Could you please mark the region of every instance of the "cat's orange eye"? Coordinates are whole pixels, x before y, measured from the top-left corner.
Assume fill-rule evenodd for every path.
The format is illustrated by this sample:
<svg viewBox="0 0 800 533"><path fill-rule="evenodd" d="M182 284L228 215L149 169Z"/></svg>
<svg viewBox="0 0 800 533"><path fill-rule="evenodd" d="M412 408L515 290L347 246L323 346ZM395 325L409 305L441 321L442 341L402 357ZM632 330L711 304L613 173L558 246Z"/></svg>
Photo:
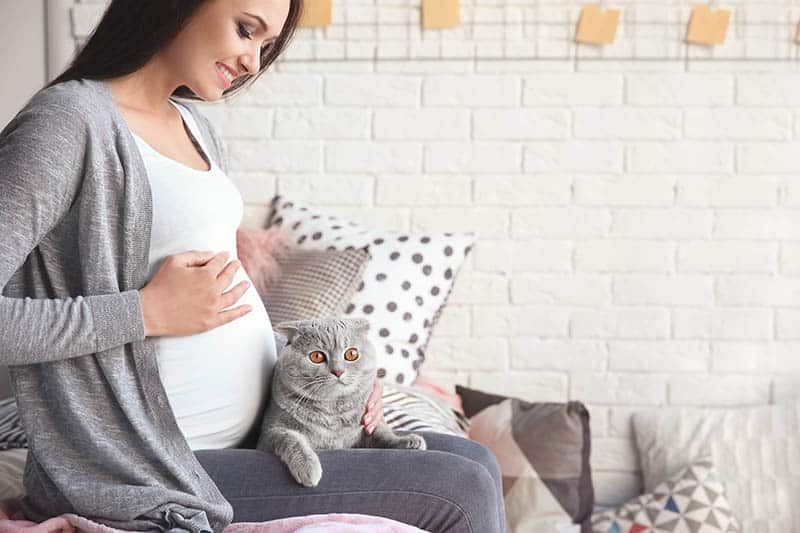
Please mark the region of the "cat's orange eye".
<svg viewBox="0 0 800 533"><path fill-rule="evenodd" d="M357 349L355 348L350 348L348 349L347 349L344 355L345 360L350 361L354 361L358 359L359 357L359 353Z"/></svg>
<svg viewBox="0 0 800 533"><path fill-rule="evenodd" d="M309 355L309 359L314 363L320 363L324 361L325 360L325 356L323 352L319 351L312 351Z"/></svg>

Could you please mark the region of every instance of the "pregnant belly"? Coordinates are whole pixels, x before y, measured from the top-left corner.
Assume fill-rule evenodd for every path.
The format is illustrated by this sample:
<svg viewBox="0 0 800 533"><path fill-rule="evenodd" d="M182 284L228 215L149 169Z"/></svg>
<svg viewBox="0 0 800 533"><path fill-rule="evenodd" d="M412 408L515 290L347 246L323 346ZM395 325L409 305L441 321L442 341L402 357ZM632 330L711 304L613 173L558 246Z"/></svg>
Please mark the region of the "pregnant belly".
<svg viewBox="0 0 800 533"><path fill-rule="evenodd" d="M251 285L242 297L227 309L231 309L245 304L252 306L252 311L222 326L195 335L155 337L160 375L177 422L193 449L232 447L242 439L254 422L264 399L269 379L276 357L271 323L259 295ZM242 280L250 280L244 270L239 268L228 290Z"/></svg>

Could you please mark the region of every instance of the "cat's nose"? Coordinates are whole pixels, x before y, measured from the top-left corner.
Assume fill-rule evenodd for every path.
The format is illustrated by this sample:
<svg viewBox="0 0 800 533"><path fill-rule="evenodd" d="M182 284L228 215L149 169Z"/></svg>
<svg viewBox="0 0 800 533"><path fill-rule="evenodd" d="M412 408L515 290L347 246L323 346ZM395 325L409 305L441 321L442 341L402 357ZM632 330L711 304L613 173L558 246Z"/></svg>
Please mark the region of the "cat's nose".
<svg viewBox="0 0 800 533"><path fill-rule="evenodd" d="M331 373L335 375L338 379L344 372L344 370L332 370Z"/></svg>

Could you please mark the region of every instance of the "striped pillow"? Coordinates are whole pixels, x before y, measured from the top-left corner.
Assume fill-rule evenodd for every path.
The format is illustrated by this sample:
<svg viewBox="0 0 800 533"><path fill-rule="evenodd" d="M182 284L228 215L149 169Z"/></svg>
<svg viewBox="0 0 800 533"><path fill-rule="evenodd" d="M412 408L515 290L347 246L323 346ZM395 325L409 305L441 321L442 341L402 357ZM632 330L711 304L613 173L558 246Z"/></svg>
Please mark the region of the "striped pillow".
<svg viewBox="0 0 800 533"><path fill-rule="evenodd" d="M469 427L469 421L463 415L439 399L419 388L385 383L382 398L384 406L384 420L394 430L419 431L428 431L449 434L466 438Z"/></svg>
<svg viewBox="0 0 800 533"><path fill-rule="evenodd" d="M27 439L19 417L15 397L11 397L6 399L0 400L0 450L6 450L14 448L27 448Z"/></svg>

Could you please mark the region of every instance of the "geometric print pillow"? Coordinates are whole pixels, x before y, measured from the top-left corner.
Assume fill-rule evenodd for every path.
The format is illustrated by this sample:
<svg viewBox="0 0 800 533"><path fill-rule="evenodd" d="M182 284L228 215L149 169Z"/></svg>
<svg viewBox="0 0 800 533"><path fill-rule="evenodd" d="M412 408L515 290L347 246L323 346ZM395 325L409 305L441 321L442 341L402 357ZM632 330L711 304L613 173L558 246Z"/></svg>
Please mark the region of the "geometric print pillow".
<svg viewBox="0 0 800 533"><path fill-rule="evenodd" d="M724 493L723 486L714 472L710 456L705 456L688 467L683 474L658 485L652 493L642 495L631 500L615 511L608 511L595 515L592 519L593 533L665 533L669 532L682 533L716 533L741 531L739 524Z"/></svg>
<svg viewBox="0 0 800 533"><path fill-rule="evenodd" d="M557 533L577 530L587 532L591 530L591 516L594 505L594 493L590 466L591 438L588 409L580 402L529 402L516 398L493 394L456 385L456 393L460 396L465 414L469 419L469 438L488 448L496 457L501 470L507 533Z"/></svg>
<svg viewBox="0 0 800 533"><path fill-rule="evenodd" d="M267 227L280 227L283 238L291 248L320 250L348 250L367 247L371 257L362 275L362 281L344 309L344 316L369 320L371 326L368 335L378 354L378 376L397 384L412 384L425 357L425 350L432 332L450 293L457 275L475 240L473 233L429 233L421 234L367 229L338 217L317 211L277 195L272 201Z"/></svg>

